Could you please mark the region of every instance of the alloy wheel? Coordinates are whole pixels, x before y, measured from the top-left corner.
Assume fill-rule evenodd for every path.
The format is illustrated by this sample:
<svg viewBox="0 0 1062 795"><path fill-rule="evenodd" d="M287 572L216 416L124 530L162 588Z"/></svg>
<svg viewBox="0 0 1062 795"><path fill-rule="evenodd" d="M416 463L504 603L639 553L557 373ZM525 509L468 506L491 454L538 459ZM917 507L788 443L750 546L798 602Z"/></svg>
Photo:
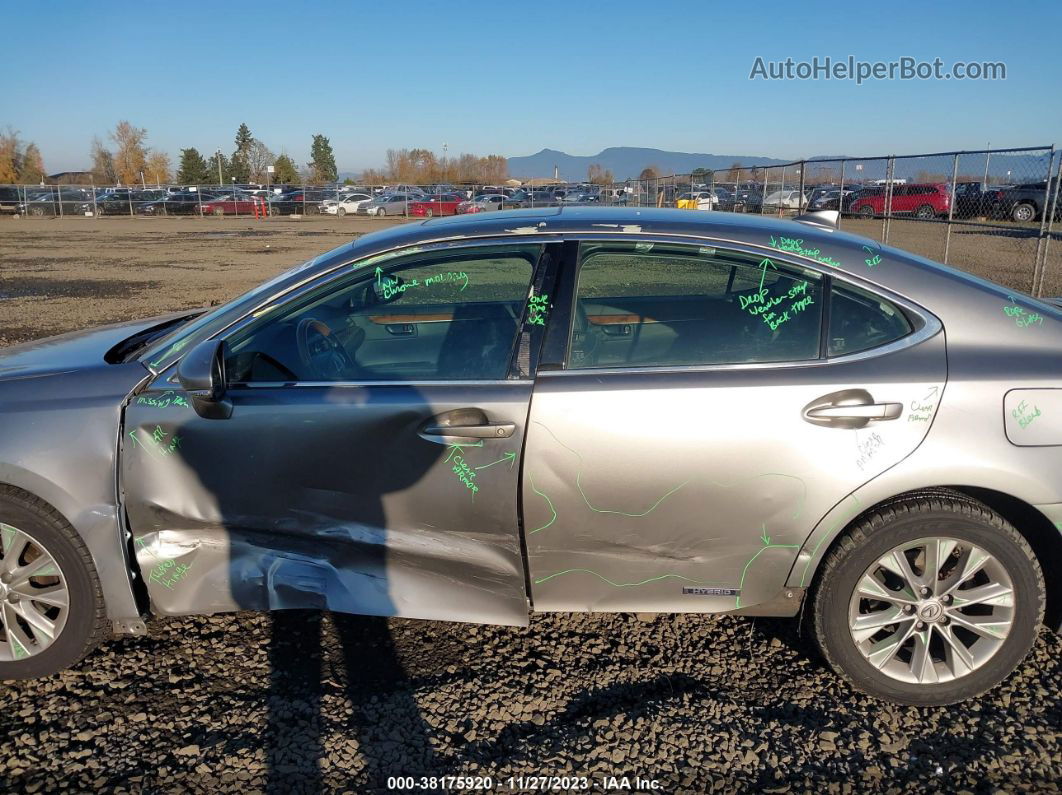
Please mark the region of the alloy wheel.
<svg viewBox="0 0 1062 795"><path fill-rule="evenodd" d="M10 525L0 523L0 625L0 661L20 660L38 654L50 646L63 631L69 611L69 597L66 579L55 559L47 549L30 535Z"/></svg>
<svg viewBox="0 0 1062 795"><path fill-rule="evenodd" d="M895 547L870 566L858 580L849 604L849 628L853 642L866 660L881 673L905 683L930 684L954 681L980 668L1001 648L1014 622L1015 591L1011 577L1000 561L979 547L950 537L921 538Z"/></svg>

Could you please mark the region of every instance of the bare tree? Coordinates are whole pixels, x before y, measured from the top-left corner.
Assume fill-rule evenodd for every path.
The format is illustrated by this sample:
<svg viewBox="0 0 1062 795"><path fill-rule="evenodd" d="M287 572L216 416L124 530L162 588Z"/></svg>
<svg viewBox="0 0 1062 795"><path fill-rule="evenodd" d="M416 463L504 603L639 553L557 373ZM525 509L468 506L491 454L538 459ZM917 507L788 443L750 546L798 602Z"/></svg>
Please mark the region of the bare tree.
<svg viewBox="0 0 1062 795"><path fill-rule="evenodd" d="M263 142L258 139L253 139L245 153L249 170L250 181L257 183L262 183L266 181L268 167L275 164L276 157Z"/></svg>
<svg viewBox="0 0 1062 795"><path fill-rule="evenodd" d="M113 155L104 145L98 136L94 136L91 145L92 171L95 182L102 185L115 184L118 180Z"/></svg>
<svg viewBox="0 0 1062 795"><path fill-rule="evenodd" d="M597 185L611 185L615 180L611 171L603 168L600 164L595 163L589 166L587 176L589 183Z"/></svg>

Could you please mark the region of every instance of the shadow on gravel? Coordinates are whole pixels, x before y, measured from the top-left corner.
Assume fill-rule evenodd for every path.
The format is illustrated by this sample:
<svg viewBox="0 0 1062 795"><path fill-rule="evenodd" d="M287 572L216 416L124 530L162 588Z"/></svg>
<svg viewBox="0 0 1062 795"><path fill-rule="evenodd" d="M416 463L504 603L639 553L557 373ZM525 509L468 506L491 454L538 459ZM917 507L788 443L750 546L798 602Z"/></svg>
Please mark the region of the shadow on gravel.
<svg viewBox="0 0 1062 795"><path fill-rule="evenodd" d="M330 789L325 776L331 772L330 780L353 778L346 771L326 771L324 762L332 755L324 745L325 725L339 720L344 734L355 740L366 766L356 778L379 785L389 775L411 771L433 771L436 766L428 739L428 728L412 695L412 687L396 651L386 618L332 614L328 616L335 634L329 632L320 611L288 610L273 612L269 654L271 667L265 739L267 770L267 793L320 792ZM350 706L350 715L326 715L323 710L323 687L325 682L340 686ZM387 698L392 716L388 726L381 726L371 713L377 698ZM334 636L338 642L334 647L330 642Z"/></svg>

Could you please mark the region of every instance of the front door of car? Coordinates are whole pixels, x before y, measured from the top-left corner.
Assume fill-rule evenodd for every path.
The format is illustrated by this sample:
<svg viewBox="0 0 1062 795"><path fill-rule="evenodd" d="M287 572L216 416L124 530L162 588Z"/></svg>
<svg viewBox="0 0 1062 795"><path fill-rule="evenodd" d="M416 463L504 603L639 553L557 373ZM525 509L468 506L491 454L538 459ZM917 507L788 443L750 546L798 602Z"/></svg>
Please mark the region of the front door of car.
<svg viewBox="0 0 1062 795"><path fill-rule="evenodd" d="M511 372L515 345L525 346L544 329L524 323L530 283L544 246L523 244L439 248L394 254L343 272L247 319L226 334L226 398L232 415L218 420L199 416L168 371L129 402L123 427L122 482L134 547L155 609L164 615L242 609L313 607L354 613L511 624L527 623L527 604L517 505L522 448L532 382Z"/></svg>
<svg viewBox="0 0 1062 795"><path fill-rule="evenodd" d="M551 327L536 384L525 451L524 514L532 596L536 610L720 611L761 605L779 595L802 545L823 516L848 499L853 517L859 508L849 494L914 451L929 427L946 378L944 342L935 320L811 266L716 247L627 241L582 244L576 273L565 267L557 299L571 310L570 326Z"/></svg>

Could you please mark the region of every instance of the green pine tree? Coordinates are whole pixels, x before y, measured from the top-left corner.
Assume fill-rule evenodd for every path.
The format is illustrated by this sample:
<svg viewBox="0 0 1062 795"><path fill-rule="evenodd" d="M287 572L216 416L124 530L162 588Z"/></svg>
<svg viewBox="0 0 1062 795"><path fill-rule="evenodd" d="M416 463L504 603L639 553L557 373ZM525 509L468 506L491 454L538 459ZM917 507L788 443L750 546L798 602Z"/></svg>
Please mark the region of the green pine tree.
<svg viewBox="0 0 1062 795"><path fill-rule="evenodd" d="M279 185L299 183L299 177L296 165L292 158L286 154L282 154L276 158L274 165L274 171L272 182Z"/></svg>
<svg viewBox="0 0 1062 795"><path fill-rule="evenodd" d="M231 176L235 176L238 184L246 184L250 178L250 172L249 151L254 139L251 132L245 123L241 123L235 138L236 147L231 158Z"/></svg>
<svg viewBox="0 0 1062 795"><path fill-rule="evenodd" d="M181 150L180 162L176 178L177 183L192 185L204 184L211 181L209 165L195 147Z"/></svg>
<svg viewBox="0 0 1062 795"><path fill-rule="evenodd" d="M311 170L311 177L315 183L321 184L335 181L337 177L337 169L333 152L328 138L322 134L314 134L311 149L311 160L308 164Z"/></svg>

